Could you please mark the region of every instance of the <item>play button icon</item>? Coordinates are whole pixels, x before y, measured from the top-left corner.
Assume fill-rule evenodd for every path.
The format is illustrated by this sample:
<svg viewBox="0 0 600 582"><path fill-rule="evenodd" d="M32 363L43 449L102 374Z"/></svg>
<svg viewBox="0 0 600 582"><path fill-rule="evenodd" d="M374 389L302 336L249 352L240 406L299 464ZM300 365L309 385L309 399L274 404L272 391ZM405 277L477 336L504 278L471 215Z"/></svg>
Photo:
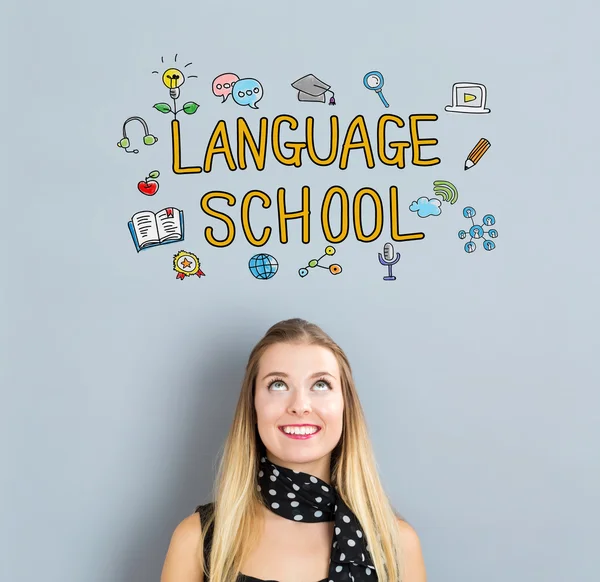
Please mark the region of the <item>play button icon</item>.
<svg viewBox="0 0 600 582"><path fill-rule="evenodd" d="M454 83L452 90L452 104L445 107L445 111L460 113L467 113L482 114L489 113L490 109L486 107L486 103L487 91L485 85L477 83L468 83Z"/></svg>

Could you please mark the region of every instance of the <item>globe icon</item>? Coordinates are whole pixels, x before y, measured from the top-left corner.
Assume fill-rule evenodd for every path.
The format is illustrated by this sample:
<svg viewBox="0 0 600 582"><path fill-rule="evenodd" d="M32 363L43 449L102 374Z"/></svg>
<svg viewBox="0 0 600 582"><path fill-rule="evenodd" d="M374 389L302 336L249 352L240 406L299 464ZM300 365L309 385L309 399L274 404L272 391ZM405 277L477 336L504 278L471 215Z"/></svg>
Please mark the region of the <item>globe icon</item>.
<svg viewBox="0 0 600 582"><path fill-rule="evenodd" d="M249 259L249 269L252 275L257 279L264 280L272 278L276 273L278 269L278 262L274 257L268 254L256 254Z"/></svg>

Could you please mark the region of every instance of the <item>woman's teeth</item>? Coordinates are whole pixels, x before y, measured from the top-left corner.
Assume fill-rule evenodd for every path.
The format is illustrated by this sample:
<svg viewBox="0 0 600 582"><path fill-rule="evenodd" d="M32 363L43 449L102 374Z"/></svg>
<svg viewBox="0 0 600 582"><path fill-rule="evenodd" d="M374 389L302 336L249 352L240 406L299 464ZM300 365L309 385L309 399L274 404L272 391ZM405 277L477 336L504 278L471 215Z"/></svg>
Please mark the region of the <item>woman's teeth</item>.
<svg viewBox="0 0 600 582"><path fill-rule="evenodd" d="M298 435L312 434L320 430L316 427L283 427L282 430L289 434L300 434Z"/></svg>

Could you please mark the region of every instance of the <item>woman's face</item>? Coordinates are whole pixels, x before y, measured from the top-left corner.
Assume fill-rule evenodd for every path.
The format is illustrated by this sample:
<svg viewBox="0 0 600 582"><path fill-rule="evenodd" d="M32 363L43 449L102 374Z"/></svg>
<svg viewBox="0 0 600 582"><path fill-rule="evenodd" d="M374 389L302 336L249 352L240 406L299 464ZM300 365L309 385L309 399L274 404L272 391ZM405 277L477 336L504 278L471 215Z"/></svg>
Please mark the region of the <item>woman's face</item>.
<svg viewBox="0 0 600 582"><path fill-rule="evenodd" d="M266 448L268 458L275 463L292 469L309 473L329 483L331 452L339 442L342 432L344 406L339 368L335 355L328 349L316 345L279 343L271 346L265 351L259 363L254 400L257 416L257 426L260 437ZM299 439L290 438L282 429L291 425L314 425L319 429L311 438Z"/></svg>

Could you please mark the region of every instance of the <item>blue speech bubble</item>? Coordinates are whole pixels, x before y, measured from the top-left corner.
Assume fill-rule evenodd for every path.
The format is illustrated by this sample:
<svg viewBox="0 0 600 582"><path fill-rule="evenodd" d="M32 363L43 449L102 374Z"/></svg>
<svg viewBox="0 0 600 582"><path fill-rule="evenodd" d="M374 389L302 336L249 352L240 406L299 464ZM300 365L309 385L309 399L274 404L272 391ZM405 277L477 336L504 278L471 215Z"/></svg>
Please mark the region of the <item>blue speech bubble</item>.
<svg viewBox="0 0 600 582"><path fill-rule="evenodd" d="M243 106L248 106L252 108L257 109L256 103L262 99L263 95L263 88L261 84L258 80L250 78L244 78L235 82L232 92L232 97L237 104Z"/></svg>

